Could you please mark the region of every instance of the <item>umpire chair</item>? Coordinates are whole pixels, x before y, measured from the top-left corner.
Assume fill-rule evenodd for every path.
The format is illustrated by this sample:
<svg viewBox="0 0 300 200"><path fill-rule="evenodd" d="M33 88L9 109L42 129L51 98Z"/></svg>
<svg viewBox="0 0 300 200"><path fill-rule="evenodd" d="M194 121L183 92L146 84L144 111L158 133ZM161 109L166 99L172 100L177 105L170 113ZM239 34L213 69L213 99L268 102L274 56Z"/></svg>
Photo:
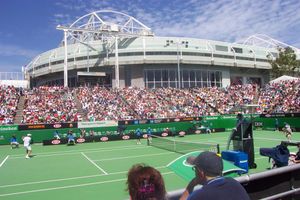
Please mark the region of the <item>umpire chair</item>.
<svg viewBox="0 0 300 200"><path fill-rule="evenodd" d="M227 146L227 149L229 149L230 143L232 139L233 146L233 150L236 151L240 151L244 152L249 155L248 156L248 162L249 168L256 168L257 166L255 162L254 151L253 134L252 123L247 121L248 120L243 119L240 123L238 123L236 128L232 130L232 132L229 138Z"/></svg>

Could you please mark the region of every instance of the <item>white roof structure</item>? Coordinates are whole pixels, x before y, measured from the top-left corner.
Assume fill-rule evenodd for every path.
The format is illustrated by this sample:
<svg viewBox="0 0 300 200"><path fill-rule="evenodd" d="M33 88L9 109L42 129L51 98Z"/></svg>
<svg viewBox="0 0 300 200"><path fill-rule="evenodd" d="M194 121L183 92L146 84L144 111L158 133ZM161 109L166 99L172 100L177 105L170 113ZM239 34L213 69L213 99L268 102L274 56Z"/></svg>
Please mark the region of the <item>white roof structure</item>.
<svg viewBox="0 0 300 200"><path fill-rule="evenodd" d="M110 40L114 36L118 36L119 38L126 37L151 36L155 36L151 29L133 17L121 12L110 10L100 10L98 11L92 12L81 17L72 23L69 27L65 27L60 25L57 26L57 29L64 29L68 30L68 34L67 39L68 44L81 43L86 43L90 41L100 40L105 41Z"/></svg>
<svg viewBox="0 0 300 200"><path fill-rule="evenodd" d="M289 47L293 49L298 58L300 58L300 49L291 45L285 43L277 40L267 35L263 34L254 34L243 41L241 42L239 41L235 43L240 43L244 45L255 46L259 46L267 48L277 48L279 47L284 48Z"/></svg>
<svg viewBox="0 0 300 200"><path fill-rule="evenodd" d="M299 78L289 76L285 75L282 76L277 78L269 82L272 83L277 83L282 81L291 80L298 80Z"/></svg>

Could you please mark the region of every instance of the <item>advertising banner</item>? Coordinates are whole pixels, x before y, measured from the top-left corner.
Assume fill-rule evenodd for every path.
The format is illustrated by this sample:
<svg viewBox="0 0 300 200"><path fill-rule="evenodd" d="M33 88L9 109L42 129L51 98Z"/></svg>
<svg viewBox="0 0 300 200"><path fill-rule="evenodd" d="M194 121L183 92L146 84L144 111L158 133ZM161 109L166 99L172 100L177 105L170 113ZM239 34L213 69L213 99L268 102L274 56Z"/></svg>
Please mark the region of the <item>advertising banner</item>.
<svg viewBox="0 0 300 200"><path fill-rule="evenodd" d="M0 132L7 132L14 131L18 131L18 125L6 125L4 126L0 126Z"/></svg>
<svg viewBox="0 0 300 200"><path fill-rule="evenodd" d="M102 127L106 127L117 126L118 124L118 122L113 120L110 120L106 121L102 121L86 122L78 122L78 128L89 128Z"/></svg>
<svg viewBox="0 0 300 200"><path fill-rule="evenodd" d="M23 125L19 125L19 130L29 130L46 129L52 129L69 128L77 128L77 123L56 123L54 124L35 124Z"/></svg>

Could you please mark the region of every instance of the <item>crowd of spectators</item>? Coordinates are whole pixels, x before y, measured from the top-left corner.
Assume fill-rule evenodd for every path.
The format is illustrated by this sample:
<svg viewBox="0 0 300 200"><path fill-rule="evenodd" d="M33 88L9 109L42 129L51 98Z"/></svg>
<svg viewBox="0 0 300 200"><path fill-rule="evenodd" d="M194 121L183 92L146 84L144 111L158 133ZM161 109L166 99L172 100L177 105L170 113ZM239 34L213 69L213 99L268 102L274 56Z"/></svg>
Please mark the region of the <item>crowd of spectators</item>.
<svg viewBox="0 0 300 200"><path fill-rule="evenodd" d="M210 116L233 113L236 107L247 104L256 104L259 106L253 111L259 114L262 113L279 113L300 112L300 80L295 80L291 81L284 81L277 83L269 83L260 89L256 84L236 85L232 85L226 88L216 88L218 87L181 89L173 88L160 88L152 89L131 87L127 88L113 89L96 86L92 87L82 87L71 89L56 86L52 87L44 86L25 91L25 102L22 123L29 123L33 124L38 123L74 122L82 120L78 108L83 110L84 121L120 120L143 119L170 118L175 118L195 116ZM0 121L3 124L13 123L13 119L16 113L18 103L19 95L14 87L10 87L6 88L0 87L1 116ZM79 99L77 107L75 99Z"/></svg>
<svg viewBox="0 0 300 200"><path fill-rule="evenodd" d="M77 89L77 98L81 103L83 111L86 113L88 122L89 121L115 120L122 119L132 119L136 118L136 114L133 109L130 108L126 102L118 92L118 89L110 89L96 86L92 88L85 87L81 87Z"/></svg>
<svg viewBox="0 0 300 200"><path fill-rule="evenodd" d="M23 114L23 118L22 123L28 123L32 124L43 123L71 122L75 122L78 121L79 117L74 99L74 90L70 90L67 88L56 86L50 87L46 86L42 86L25 92L25 100Z"/></svg>
<svg viewBox="0 0 300 200"><path fill-rule="evenodd" d="M267 113L283 113L296 112L300 112L300 80L293 80L289 81L282 81L280 82L267 84L266 86L261 89L258 102L260 106L260 112Z"/></svg>
<svg viewBox="0 0 300 200"><path fill-rule="evenodd" d="M15 87L11 86L6 87L2 86L0 86L0 106L1 104L0 111L0 124L13 124L14 122L14 118L16 114L19 98L19 93Z"/></svg>

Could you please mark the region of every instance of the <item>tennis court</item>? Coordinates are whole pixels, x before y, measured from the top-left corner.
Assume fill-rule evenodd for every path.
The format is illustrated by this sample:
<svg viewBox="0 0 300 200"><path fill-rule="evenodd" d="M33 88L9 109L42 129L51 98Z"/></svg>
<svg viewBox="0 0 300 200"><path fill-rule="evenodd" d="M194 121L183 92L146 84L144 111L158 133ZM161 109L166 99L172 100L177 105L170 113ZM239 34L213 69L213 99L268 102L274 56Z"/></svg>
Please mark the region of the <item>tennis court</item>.
<svg viewBox="0 0 300 200"><path fill-rule="evenodd" d="M126 186L126 175L129 168L136 163L145 163L155 167L160 170L164 177L166 186L168 191L184 188L188 182L166 167L171 162L183 154L168 151L151 146L147 146L146 140L143 140L141 145L137 145L135 140L128 141L119 141L100 143L96 143L78 144L74 146L67 146L63 145L55 146L43 146L39 144L34 144L32 148L35 156L30 159L25 159L25 150L21 147L18 149L10 149L10 146L0 146L0 199L10 200L65 199L112 199L116 200L123 199L128 199L128 195L125 190ZM257 150L261 147L273 147L279 144L281 140L286 140L285 136L280 132L268 131L254 131L255 158L258 169L250 169L250 173L266 170L269 166L268 159L259 155ZM225 148L229 132L223 132L225 133L190 135L180 138L175 140L219 144L222 151ZM300 134L294 133L292 139L294 141L300 141ZM297 151L296 147L289 147L290 151Z"/></svg>

